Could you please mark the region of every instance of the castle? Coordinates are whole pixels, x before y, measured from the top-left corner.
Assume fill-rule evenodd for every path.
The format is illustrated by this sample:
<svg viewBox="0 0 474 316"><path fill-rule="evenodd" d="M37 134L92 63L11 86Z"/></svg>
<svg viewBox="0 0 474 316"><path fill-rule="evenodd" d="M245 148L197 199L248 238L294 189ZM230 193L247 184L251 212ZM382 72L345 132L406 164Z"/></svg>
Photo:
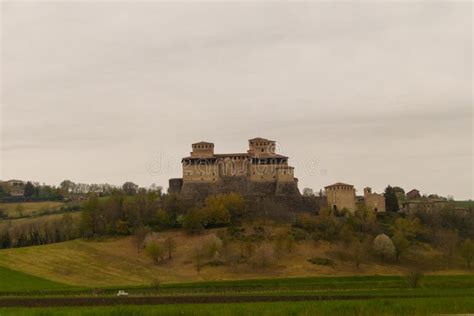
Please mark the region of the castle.
<svg viewBox="0 0 474 316"><path fill-rule="evenodd" d="M189 156L182 158L182 178L169 179L169 187L170 193L178 194L181 199L188 200L204 199L206 196L214 194L236 192L246 196L300 196L297 184L298 180L294 176L294 168L288 165L288 157L275 153L276 141L261 138L253 138L248 141L249 149L244 153L216 154L214 150L214 144L209 142L200 142L192 144L192 151Z"/></svg>

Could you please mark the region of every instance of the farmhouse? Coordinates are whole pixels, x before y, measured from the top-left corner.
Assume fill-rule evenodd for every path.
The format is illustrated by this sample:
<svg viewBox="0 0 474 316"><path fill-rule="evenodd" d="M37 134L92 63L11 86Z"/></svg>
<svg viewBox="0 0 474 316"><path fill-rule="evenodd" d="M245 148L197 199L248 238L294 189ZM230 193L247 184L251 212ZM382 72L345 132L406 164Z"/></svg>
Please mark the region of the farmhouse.
<svg viewBox="0 0 474 316"><path fill-rule="evenodd" d="M430 213L437 212L447 207L449 201L442 199L431 199L425 198L427 199L410 200L402 203L402 210L403 212L411 214L419 212L423 212Z"/></svg>
<svg viewBox="0 0 474 316"><path fill-rule="evenodd" d="M25 182L21 180L10 180L6 181L0 181L0 183L4 188L8 192L13 196L23 196L24 192Z"/></svg>

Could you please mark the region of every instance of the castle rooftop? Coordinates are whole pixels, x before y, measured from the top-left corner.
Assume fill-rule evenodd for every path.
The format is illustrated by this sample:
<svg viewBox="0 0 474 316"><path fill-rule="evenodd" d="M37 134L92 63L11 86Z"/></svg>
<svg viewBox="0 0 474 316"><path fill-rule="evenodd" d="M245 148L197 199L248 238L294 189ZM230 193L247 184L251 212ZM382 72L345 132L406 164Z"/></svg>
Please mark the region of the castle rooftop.
<svg viewBox="0 0 474 316"><path fill-rule="evenodd" d="M255 141L262 142L274 142L274 141L259 137L255 137L257 138L249 139L250 142L257 142Z"/></svg>
<svg viewBox="0 0 474 316"><path fill-rule="evenodd" d="M338 186L348 186L353 187L353 185L340 182L336 182L338 183L335 183L331 185L326 186L325 188L333 187Z"/></svg>

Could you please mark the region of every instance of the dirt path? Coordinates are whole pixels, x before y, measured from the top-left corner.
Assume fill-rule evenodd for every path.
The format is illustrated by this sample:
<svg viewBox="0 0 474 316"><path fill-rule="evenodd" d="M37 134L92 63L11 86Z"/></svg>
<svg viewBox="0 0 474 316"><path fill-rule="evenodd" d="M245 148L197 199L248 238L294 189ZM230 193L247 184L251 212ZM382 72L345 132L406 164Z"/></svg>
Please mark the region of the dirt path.
<svg viewBox="0 0 474 316"><path fill-rule="evenodd" d="M316 296L312 295L294 296L271 296L255 295L253 296L191 296L137 297L83 297L61 298L10 298L0 299L0 307L46 307L69 306L99 306L122 305L145 305L168 304L197 304L220 303L268 302L299 301L315 301L338 300L363 300L375 298L401 298L402 296L342 296Z"/></svg>

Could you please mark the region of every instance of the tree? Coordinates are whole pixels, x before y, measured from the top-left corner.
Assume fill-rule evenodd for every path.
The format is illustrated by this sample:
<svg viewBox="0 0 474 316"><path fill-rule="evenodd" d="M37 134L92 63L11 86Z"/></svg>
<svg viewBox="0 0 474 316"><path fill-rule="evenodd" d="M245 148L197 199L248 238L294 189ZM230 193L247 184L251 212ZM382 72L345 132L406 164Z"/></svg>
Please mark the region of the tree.
<svg viewBox="0 0 474 316"><path fill-rule="evenodd" d="M397 197L398 201L401 202L405 201L406 199L405 192L403 188L396 186L394 186L393 189L394 192Z"/></svg>
<svg viewBox="0 0 474 316"><path fill-rule="evenodd" d="M199 276L203 263L203 261L205 254L203 247L198 246L194 248L194 252L195 266L197 273Z"/></svg>
<svg viewBox="0 0 474 316"><path fill-rule="evenodd" d="M122 186L122 190L123 190L125 194L129 195L133 195L137 194L139 186L136 184L132 182L125 182Z"/></svg>
<svg viewBox="0 0 474 316"><path fill-rule="evenodd" d="M469 268L471 267L471 263L474 259L474 242L470 239L466 239L461 245L460 249L460 253L462 257L466 260L467 266Z"/></svg>
<svg viewBox="0 0 474 316"><path fill-rule="evenodd" d="M453 257L458 243L459 238L458 233L456 230L452 230L446 229L438 232L436 236L437 239L436 242L439 248L443 251L444 255L448 258L448 262L451 263Z"/></svg>
<svg viewBox="0 0 474 316"><path fill-rule="evenodd" d="M395 247L395 254L397 262L399 261L401 255L407 251L410 245L410 243L400 231L396 231L392 239L392 241Z"/></svg>
<svg viewBox="0 0 474 316"><path fill-rule="evenodd" d="M359 268L365 254L365 249L364 245L359 239L355 238L353 238L351 243L350 246L349 251L351 255L353 261L357 269Z"/></svg>
<svg viewBox="0 0 474 316"><path fill-rule="evenodd" d="M35 194L36 190L34 185L29 181L28 181L25 186L24 189L24 196L27 197L31 197Z"/></svg>
<svg viewBox="0 0 474 316"><path fill-rule="evenodd" d="M0 184L0 198L6 196L8 196L9 195L7 191L4 189L3 185Z"/></svg>
<svg viewBox="0 0 474 316"><path fill-rule="evenodd" d="M196 209L193 209L189 210L185 217L183 221L183 227L188 233L193 234L197 234L202 233L204 229L203 220L203 215L200 210Z"/></svg>
<svg viewBox="0 0 474 316"><path fill-rule="evenodd" d="M421 230L421 226L419 218L415 217L411 217L413 218L398 218L395 220L394 227L395 232L399 232L410 241L413 240L420 231Z"/></svg>
<svg viewBox="0 0 474 316"><path fill-rule="evenodd" d="M95 235L102 233L100 225L101 219L99 212L99 201L97 195L93 195L84 203L83 210L81 214L81 232L83 237L89 238Z"/></svg>
<svg viewBox="0 0 474 316"><path fill-rule="evenodd" d="M75 183L69 180L65 180L60 183L60 189L63 194L67 194L72 192L73 190L74 192Z"/></svg>
<svg viewBox="0 0 474 316"><path fill-rule="evenodd" d="M376 233L379 231L378 226L376 219L376 215L374 211L368 209L364 203L358 203L356 210L352 218L349 213L349 217L352 221L355 230L361 233Z"/></svg>
<svg viewBox="0 0 474 316"><path fill-rule="evenodd" d="M172 259L172 254L175 250L177 245L175 239L171 237L169 237L164 241L164 245L165 251L166 251L168 255L168 259Z"/></svg>
<svg viewBox="0 0 474 316"><path fill-rule="evenodd" d="M423 275L423 274L420 269L415 269L410 271L406 274L405 278L408 284L411 288L415 288L419 287L421 279L422 279Z"/></svg>
<svg viewBox="0 0 474 316"><path fill-rule="evenodd" d="M212 226L216 226L229 224L232 220L233 223L240 221L244 214L245 208L245 202L242 196L238 194L234 193L228 194L221 194L210 196L205 200L205 205L202 211L205 216L206 224Z"/></svg>
<svg viewBox="0 0 474 316"><path fill-rule="evenodd" d="M152 183L149 188L149 192L153 192L157 193L160 198L162 195L163 188L162 186L158 186L154 183Z"/></svg>
<svg viewBox="0 0 474 316"><path fill-rule="evenodd" d="M134 229L133 235L134 239L133 239L137 249L137 251L139 254L142 248L143 248L146 237L151 231L149 227L141 225Z"/></svg>
<svg viewBox="0 0 474 316"><path fill-rule="evenodd" d="M163 259L164 254L164 250L161 244L155 241L151 241L146 245L145 250L147 254L153 261L156 264L160 263Z"/></svg>
<svg viewBox="0 0 474 316"><path fill-rule="evenodd" d="M374 251L381 257L382 261L392 258L395 254L395 247L392 241L387 235L383 234L379 234L374 240L373 247L374 247Z"/></svg>
<svg viewBox="0 0 474 316"><path fill-rule="evenodd" d="M384 193L385 199L386 210L389 211L395 212L399 210L398 199L396 193L393 188L392 188L389 184L385 190L385 195Z"/></svg>

